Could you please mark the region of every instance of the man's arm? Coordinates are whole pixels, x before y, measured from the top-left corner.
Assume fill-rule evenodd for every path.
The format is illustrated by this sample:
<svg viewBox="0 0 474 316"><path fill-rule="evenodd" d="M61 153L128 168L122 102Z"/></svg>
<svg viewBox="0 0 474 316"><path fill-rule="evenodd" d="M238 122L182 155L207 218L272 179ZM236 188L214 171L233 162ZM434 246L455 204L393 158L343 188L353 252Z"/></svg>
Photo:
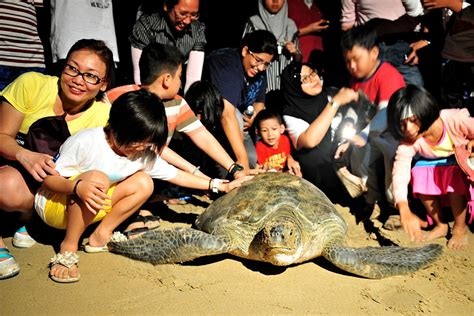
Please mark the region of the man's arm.
<svg viewBox="0 0 474 316"><path fill-rule="evenodd" d="M163 148L163 150L160 157L164 159L164 160L177 168L187 172L206 179L210 179L210 177L209 177L203 173L195 166L182 157L174 151L167 146Z"/></svg>
<svg viewBox="0 0 474 316"><path fill-rule="evenodd" d="M234 162L222 146L210 132L206 129L202 129L199 133L193 134L190 135L191 140L203 151L210 157L225 169L228 170Z"/></svg>
<svg viewBox="0 0 474 316"><path fill-rule="evenodd" d="M249 164L248 157L243 141L243 135L239 127L238 121L235 112L235 107L228 101L224 98L224 109L221 121L224 131L228 140L237 159L237 162L242 165L245 169L249 169Z"/></svg>
<svg viewBox="0 0 474 316"><path fill-rule="evenodd" d="M142 53L142 50L131 46L131 53L133 69L133 75L135 84L141 84L140 76L139 63L140 58Z"/></svg>

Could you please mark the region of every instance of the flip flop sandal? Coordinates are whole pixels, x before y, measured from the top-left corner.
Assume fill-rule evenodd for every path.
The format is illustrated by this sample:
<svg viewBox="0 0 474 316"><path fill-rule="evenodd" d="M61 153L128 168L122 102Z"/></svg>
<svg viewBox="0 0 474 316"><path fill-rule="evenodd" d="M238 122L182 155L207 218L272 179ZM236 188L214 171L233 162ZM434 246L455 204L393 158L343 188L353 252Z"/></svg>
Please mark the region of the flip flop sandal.
<svg viewBox="0 0 474 316"><path fill-rule="evenodd" d="M80 280L80 274L77 275L77 277L70 277L70 271L71 267L76 266L77 268L79 261L79 257L76 253L67 251L63 253L58 253L51 259L50 264L50 269L54 265L58 264L63 266L68 269L68 277L64 278L57 277L50 274L50 278L54 281L60 283L69 283L76 282Z"/></svg>
<svg viewBox="0 0 474 316"><path fill-rule="evenodd" d="M20 268L14 256L9 252L8 248L0 248L0 259L7 259L5 260L0 261L0 279L6 279L15 276L20 273Z"/></svg>
<svg viewBox="0 0 474 316"><path fill-rule="evenodd" d="M128 225L130 225L134 223L143 223L147 229L153 229L159 227L160 225L161 218L159 216L151 215L145 215L147 216L140 215L136 215L135 219ZM150 222L158 222L158 224L154 226L147 226L147 222L148 224Z"/></svg>
<svg viewBox="0 0 474 316"><path fill-rule="evenodd" d="M94 253L107 252L109 251L107 245L101 246L92 246L88 244L87 243L84 247L84 251L87 253Z"/></svg>
<svg viewBox="0 0 474 316"><path fill-rule="evenodd" d="M137 228L127 231L123 232L123 236L124 235L129 239L136 236L144 233L150 230L152 230L146 227L139 227L141 228Z"/></svg>

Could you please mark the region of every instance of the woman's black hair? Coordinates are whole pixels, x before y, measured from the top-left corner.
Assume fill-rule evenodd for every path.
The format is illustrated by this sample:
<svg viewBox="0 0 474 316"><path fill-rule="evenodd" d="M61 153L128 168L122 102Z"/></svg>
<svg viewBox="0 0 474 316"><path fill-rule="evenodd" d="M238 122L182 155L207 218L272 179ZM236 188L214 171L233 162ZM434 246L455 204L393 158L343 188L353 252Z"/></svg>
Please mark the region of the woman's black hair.
<svg viewBox="0 0 474 316"><path fill-rule="evenodd" d="M68 60L71 54L77 51L82 50L88 50L94 52L104 63L106 67L106 73L105 77L108 82L109 87L113 85L112 80L114 77L114 65L113 54L111 50L107 46L104 41L100 40L92 39L81 39L76 42L69 50L66 57L66 61ZM103 99L105 94L103 91L99 91L96 97L97 101Z"/></svg>
<svg viewBox="0 0 474 316"><path fill-rule="evenodd" d="M112 136L117 145L122 146L130 145L134 143L147 142L155 147L155 152L161 152L167 141L168 131L167 120L163 103L158 96L143 89L142 90L127 92L115 100L111 109L108 122L104 129L106 133Z"/></svg>
<svg viewBox="0 0 474 316"><path fill-rule="evenodd" d="M407 111L409 106L414 116L421 122L419 133L423 133L438 119L440 110L438 104L430 93L422 87L414 85L408 85L405 87L400 89L393 93L389 101L387 109L387 114L388 130L396 139L401 140L405 137L404 133L401 128L400 123L403 119L404 115Z"/></svg>
<svg viewBox="0 0 474 316"><path fill-rule="evenodd" d="M185 98L192 110L197 114L201 115L200 119L204 126L210 131L214 130L221 124L220 122L224 108L224 104L223 97L215 86L209 81L204 80L194 82L189 88L185 95Z"/></svg>

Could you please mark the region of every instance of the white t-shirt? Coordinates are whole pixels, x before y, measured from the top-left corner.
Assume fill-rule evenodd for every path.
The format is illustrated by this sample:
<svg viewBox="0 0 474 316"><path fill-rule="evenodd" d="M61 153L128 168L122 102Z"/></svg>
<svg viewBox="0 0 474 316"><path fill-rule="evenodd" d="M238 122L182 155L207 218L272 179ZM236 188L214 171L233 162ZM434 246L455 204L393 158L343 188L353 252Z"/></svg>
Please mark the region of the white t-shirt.
<svg viewBox="0 0 474 316"><path fill-rule="evenodd" d="M112 183L118 182L141 170L148 174L153 178L164 180L169 180L174 178L177 174L177 169L173 166L169 164L160 157L157 157L154 163L147 169L144 159L131 160L125 157L117 155L110 147L107 141L102 127L85 129L70 137L66 141L60 148L59 156L56 161L56 169L61 176L68 177L80 174L92 170L98 170L105 173Z"/></svg>
<svg viewBox="0 0 474 316"><path fill-rule="evenodd" d="M111 49L113 56L115 62L119 62L119 57L113 15L112 0L51 0L51 24L50 39L53 62L66 58L67 53L73 44L79 40L85 38L91 38L101 40Z"/></svg>

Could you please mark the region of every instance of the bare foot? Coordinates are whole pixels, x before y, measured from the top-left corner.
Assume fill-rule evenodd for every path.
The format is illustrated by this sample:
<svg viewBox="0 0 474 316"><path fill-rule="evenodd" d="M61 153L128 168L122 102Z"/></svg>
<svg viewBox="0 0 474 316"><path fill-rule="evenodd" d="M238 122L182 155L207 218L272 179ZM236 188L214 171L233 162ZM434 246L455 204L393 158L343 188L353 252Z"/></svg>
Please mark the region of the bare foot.
<svg viewBox="0 0 474 316"><path fill-rule="evenodd" d="M449 240L447 246L449 249L456 250L461 250L465 249L468 244L468 240L467 227L459 229L460 228L453 227L452 233L452 237Z"/></svg>
<svg viewBox="0 0 474 316"><path fill-rule="evenodd" d="M447 235L449 228L448 224L438 224L430 231L425 234L424 235L423 241L431 241L438 238L443 237L444 237Z"/></svg>
<svg viewBox="0 0 474 316"><path fill-rule="evenodd" d="M112 236L112 234L108 232L104 234L102 234L96 230L89 236L88 244L93 247L100 247L104 246L108 243Z"/></svg>

